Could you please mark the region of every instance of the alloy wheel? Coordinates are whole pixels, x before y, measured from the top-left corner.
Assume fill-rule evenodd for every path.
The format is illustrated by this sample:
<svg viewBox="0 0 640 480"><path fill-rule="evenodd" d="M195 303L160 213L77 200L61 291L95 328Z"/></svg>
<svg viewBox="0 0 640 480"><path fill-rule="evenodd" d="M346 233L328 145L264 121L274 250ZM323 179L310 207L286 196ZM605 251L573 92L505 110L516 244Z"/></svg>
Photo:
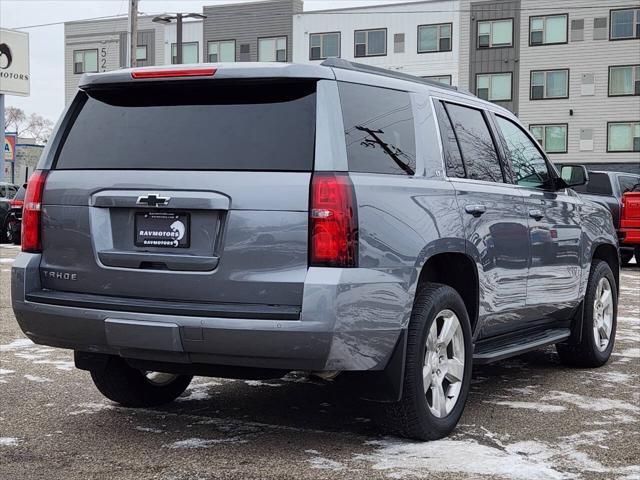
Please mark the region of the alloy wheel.
<svg viewBox="0 0 640 480"><path fill-rule="evenodd" d="M465 357L464 334L458 317L452 310L443 310L437 314L427 335L423 371L423 386L429 408L432 414L438 418L446 417L455 407L461 391L465 367Z"/></svg>
<svg viewBox="0 0 640 480"><path fill-rule="evenodd" d="M177 374L166 373L160 372L146 371L148 372L144 372L146 378L148 382L154 385L160 386L167 385L174 381L178 376Z"/></svg>
<svg viewBox="0 0 640 480"><path fill-rule="evenodd" d="M603 351L607 349L611 337L614 311L613 296L611 285L608 278L604 277L599 280L596 291L593 308L593 332L595 344L599 351Z"/></svg>

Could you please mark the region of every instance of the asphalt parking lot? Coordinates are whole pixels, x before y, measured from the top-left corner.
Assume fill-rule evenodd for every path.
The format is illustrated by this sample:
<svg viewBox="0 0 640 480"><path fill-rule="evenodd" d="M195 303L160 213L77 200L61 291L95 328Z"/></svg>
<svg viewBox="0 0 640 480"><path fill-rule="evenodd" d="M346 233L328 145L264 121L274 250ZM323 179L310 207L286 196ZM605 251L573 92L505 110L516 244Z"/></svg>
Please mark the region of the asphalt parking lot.
<svg viewBox="0 0 640 480"><path fill-rule="evenodd" d="M375 410L357 397L344 382L324 383L292 375L277 381L248 381L196 378L185 394L173 405L151 410L137 410L118 407L98 394L87 372L74 370L71 352L34 345L20 332L10 306L10 267L19 248L0 244L0 479L161 479L165 480L234 478L241 479L513 478L526 480L575 478L640 480L640 266L623 270L616 349L610 362L599 370L577 370L561 366L553 348L474 370L472 391L460 425L450 438L432 443L417 443L379 435L374 422Z"/></svg>

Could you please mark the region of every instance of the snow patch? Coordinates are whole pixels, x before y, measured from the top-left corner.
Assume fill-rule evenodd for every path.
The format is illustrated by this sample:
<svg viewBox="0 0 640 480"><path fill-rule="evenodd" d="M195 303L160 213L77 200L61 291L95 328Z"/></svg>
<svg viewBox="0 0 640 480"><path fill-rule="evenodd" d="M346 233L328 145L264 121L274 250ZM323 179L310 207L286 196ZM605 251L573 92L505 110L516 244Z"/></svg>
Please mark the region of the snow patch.
<svg viewBox="0 0 640 480"><path fill-rule="evenodd" d="M8 344L0 345L0 352L5 352L29 347L35 345L30 339L24 338L20 338L14 340Z"/></svg>
<svg viewBox="0 0 640 480"><path fill-rule="evenodd" d="M39 383L53 382L54 381L48 378L25 374L24 376L27 380Z"/></svg>
<svg viewBox="0 0 640 480"><path fill-rule="evenodd" d="M579 408L587 410L596 411L621 410L632 412L640 412L640 407L636 405L616 399L598 398L584 396L567 392L557 391L553 391L541 398L541 402L564 402L574 405Z"/></svg>
<svg viewBox="0 0 640 480"><path fill-rule="evenodd" d="M164 431L160 429L152 428L148 427L136 426L135 429L136 430L143 432L153 433L160 434L158 433L163 433Z"/></svg>
<svg viewBox="0 0 640 480"><path fill-rule="evenodd" d="M526 455L480 444L473 440L457 440L447 439L436 441L415 443L392 439L385 439L365 443L378 448L373 453L355 455L354 460L373 462L372 469L389 471L388 476L397 479L410 476L421 477L433 472L445 474L454 472L471 475L491 475L526 480L555 480L567 477L543 462L528 459Z"/></svg>
<svg viewBox="0 0 640 480"><path fill-rule="evenodd" d="M245 380L244 384L254 387L266 386L269 387L280 387L283 385L281 384L270 383L258 380Z"/></svg>
<svg viewBox="0 0 640 480"><path fill-rule="evenodd" d="M484 403L490 403L503 406L507 406L511 408L518 409L536 410L536 411L544 413L551 413L565 411L566 407L558 405L552 405L541 403L536 402L514 401L488 401Z"/></svg>
<svg viewBox="0 0 640 480"><path fill-rule="evenodd" d="M49 364L54 365L57 369L65 371L70 371L74 369L75 365L73 361L61 360L53 360L46 359L42 360L37 360L32 363L39 364Z"/></svg>
<svg viewBox="0 0 640 480"><path fill-rule="evenodd" d="M177 449L185 449L206 448L213 445L220 444L227 444L225 443L234 444L247 443L247 440L242 439L239 437L226 437L228 438L214 439L207 439L193 438L175 442L162 446L166 448Z"/></svg>
<svg viewBox="0 0 640 480"><path fill-rule="evenodd" d="M613 353L614 356L618 356L628 358L640 358L640 348L630 348L622 351Z"/></svg>
<svg viewBox="0 0 640 480"><path fill-rule="evenodd" d="M13 437L0 437L0 446L17 446L20 442L21 441L17 438Z"/></svg>
<svg viewBox="0 0 640 480"><path fill-rule="evenodd" d="M14 262L14 259L12 258L0 258L0 264L9 264Z"/></svg>
<svg viewBox="0 0 640 480"><path fill-rule="evenodd" d="M5 369L0 368L0 375L5 375L14 373L14 371L13 370Z"/></svg>
<svg viewBox="0 0 640 480"><path fill-rule="evenodd" d="M69 415L90 414L94 414L104 410L110 410L115 408L114 406L109 404L101 403L89 402L91 403L81 403L74 406L81 408L75 411L69 412Z"/></svg>

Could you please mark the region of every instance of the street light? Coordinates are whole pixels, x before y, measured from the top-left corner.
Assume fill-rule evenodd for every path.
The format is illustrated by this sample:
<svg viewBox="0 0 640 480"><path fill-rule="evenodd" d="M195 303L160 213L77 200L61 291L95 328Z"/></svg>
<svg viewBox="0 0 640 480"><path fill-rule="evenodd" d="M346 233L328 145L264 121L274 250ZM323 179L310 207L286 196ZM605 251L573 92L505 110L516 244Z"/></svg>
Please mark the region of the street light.
<svg viewBox="0 0 640 480"><path fill-rule="evenodd" d="M183 18L190 18L205 19L207 16L197 13L177 13L175 14L164 14L153 18L151 22L166 24L170 24L174 20L176 20L177 27L176 52L177 59L176 64L182 64L182 25Z"/></svg>

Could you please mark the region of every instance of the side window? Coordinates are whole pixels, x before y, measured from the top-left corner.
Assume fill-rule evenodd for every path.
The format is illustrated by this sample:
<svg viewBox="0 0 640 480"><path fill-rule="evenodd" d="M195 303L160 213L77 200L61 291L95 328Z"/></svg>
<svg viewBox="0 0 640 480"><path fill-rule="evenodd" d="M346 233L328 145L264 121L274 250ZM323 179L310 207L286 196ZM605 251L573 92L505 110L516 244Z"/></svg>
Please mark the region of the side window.
<svg viewBox="0 0 640 480"><path fill-rule="evenodd" d="M12 199L14 198L17 192L18 188L18 187L13 185L9 185L5 188L7 188L7 195L6 193L7 198Z"/></svg>
<svg viewBox="0 0 640 480"><path fill-rule="evenodd" d="M516 184L527 187L542 188L548 187L552 180L548 166L543 156L538 149L526 134L514 123L500 116L496 116L497 123L505 141L506 153L515 176Z"/></svg>
<svg viewBox="0 0 640 480"><path fill-rule="evenodd" d="M416 166L416 152L414 118L410 96L405 92L376 87L340 82L339 89L343 114L349 171L360 172L405 175L414 175Z"/></svg>
<svg viewBox="0 0 640 480"><path fill-rule="evenodd" d="M454 128L467 174L467 178L471 179L502 183L504 180L495 145L483 114L480 110L468 107L447 103L446 108Z"/></svg>
<svg viewBox="0 0 640 480"><path fill-rule="evenodd" d="M443 104L439 101L434 101L443 147L444 160L447 177L466 178L466 173L454 131L447 113Z"/></svg>

